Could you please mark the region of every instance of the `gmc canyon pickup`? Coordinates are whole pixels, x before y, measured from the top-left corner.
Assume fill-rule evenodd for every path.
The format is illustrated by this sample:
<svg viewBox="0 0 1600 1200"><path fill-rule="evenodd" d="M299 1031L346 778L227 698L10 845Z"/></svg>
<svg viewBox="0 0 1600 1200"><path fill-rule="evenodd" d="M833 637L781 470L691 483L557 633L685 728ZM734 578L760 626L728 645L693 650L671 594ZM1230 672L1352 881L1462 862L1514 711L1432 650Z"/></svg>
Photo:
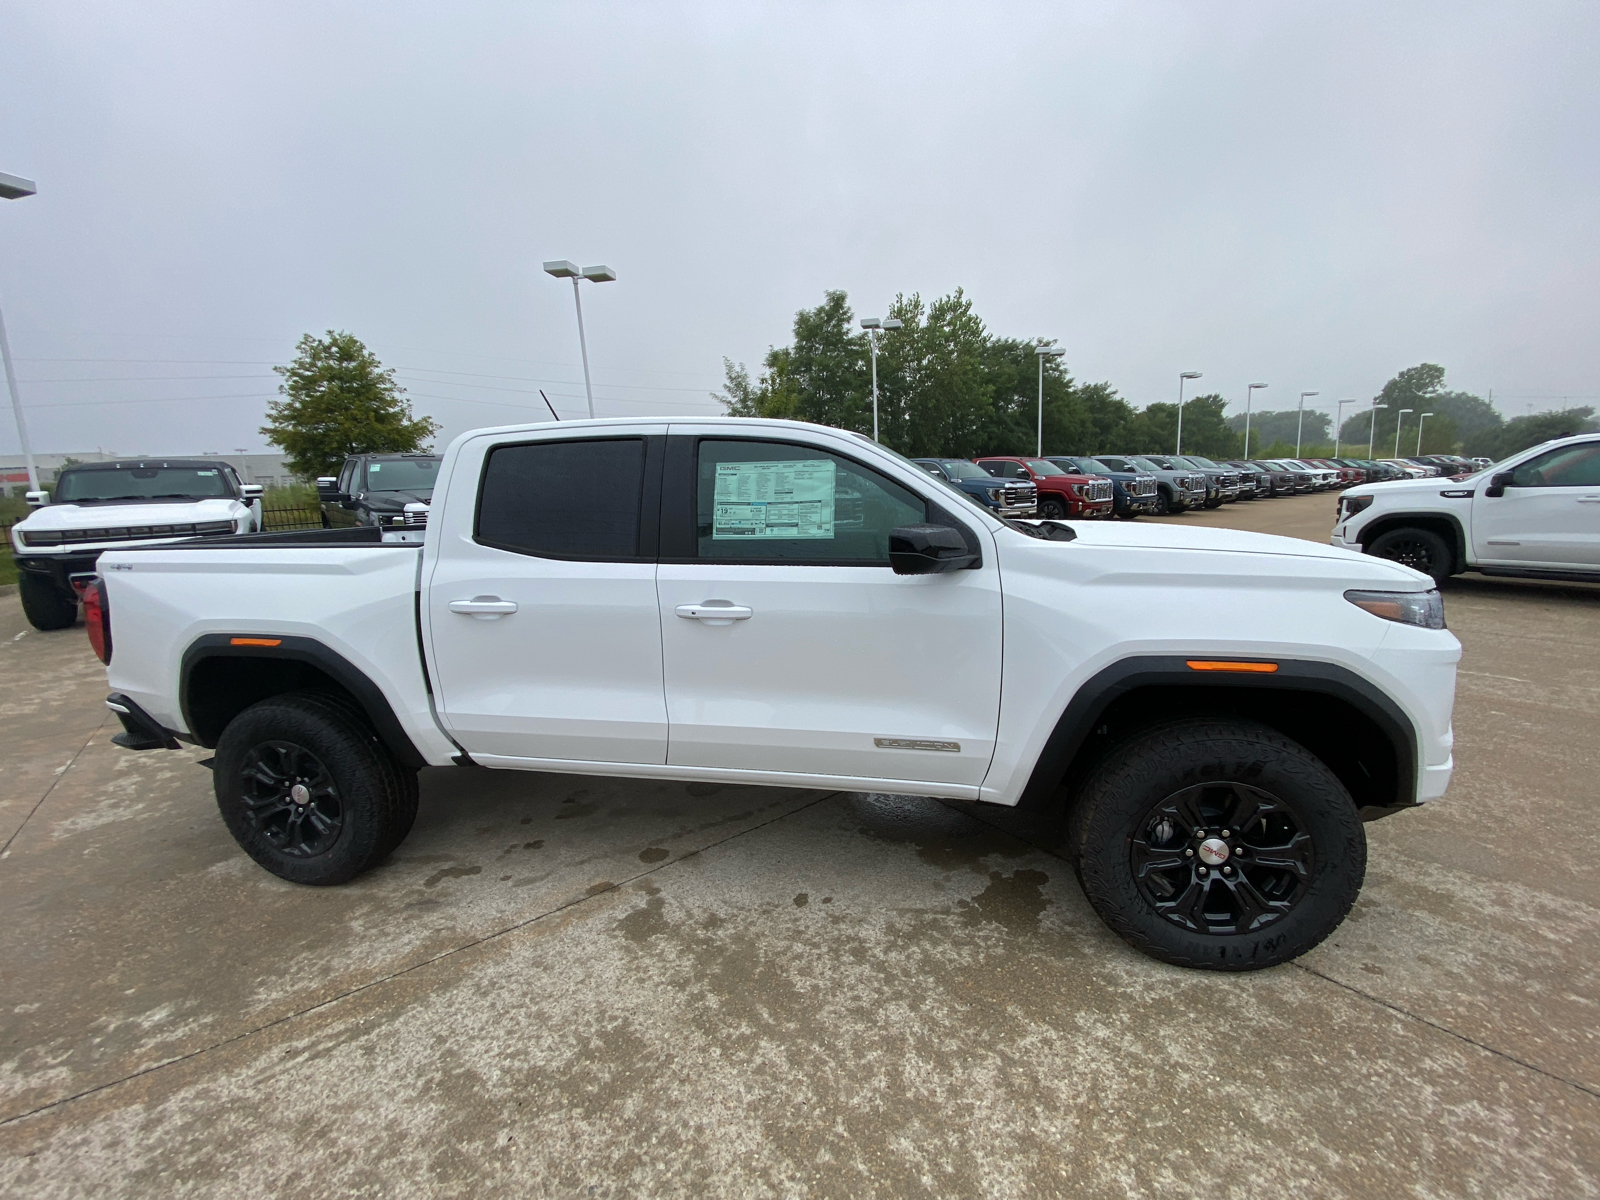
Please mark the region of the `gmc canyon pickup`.
<svg viewBox="0 0 1600 1200"><path fill-rule="evenodd" d="M1060 808L1069 816L1066 852L1099 916L1134 946L1171 963L1231 971L1269 966L1305 952L1341 923L1364 880L1364 822L1441 796L1451 775L1454 680L1459 651L1430 578L1398 564L1305 541L1228 530L1004 519L863 436L795 422L725 419L565 421L465 433L443 454L426 533L372 528L253 536L105 553L85 612L130 749L214 747L214 789L223 820L246 853L279 877L308 884L339 884L386 857L410 831L422 766L543 771L921 794L963 803Z"/></svg>

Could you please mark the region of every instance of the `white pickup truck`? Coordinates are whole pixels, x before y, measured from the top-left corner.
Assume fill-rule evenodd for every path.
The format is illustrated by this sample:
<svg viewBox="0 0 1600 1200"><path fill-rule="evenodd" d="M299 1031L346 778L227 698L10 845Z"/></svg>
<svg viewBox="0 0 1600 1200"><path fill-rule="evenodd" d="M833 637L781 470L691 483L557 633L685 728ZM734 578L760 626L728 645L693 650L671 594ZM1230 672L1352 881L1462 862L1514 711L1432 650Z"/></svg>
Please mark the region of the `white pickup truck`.
<svg viewBox="0 0 1600 1200"><path fill-rule="evenodd" d="M171 542L195 537L258 532L262 527L262 486L241 483L231 464L214 459L157 459L153 458L72 464L59 473L52 490L29 491L26 499L34 511L11 529L23 611L34 628L47 631L70 627L77 620L79 603L76 585L93 577L96 560L106 549L153 542Z"/></svg>
<svg viewBox="0 0 1600 1200"><path fill-rule="evenodd" d="M1006 521L882 446L838 429L770 420L592 421L486 429L461 436L445 453L421 544L375 528L245 537L105 553L86 613L130 748L211 746L220 813L244 850L272 873L306 884L339 884L388 855L410 831L420 767L491 768L892 792L998 805L1071 805L1068 853L1097 912L1131 944L1172 963L1222 969L1265 967L1305 952L1340 923L1360 890L1367 853L1362 821L1441 796L1452 772L1451 715L1459 650L1430 579L1395 563L1298 540L1216 529Z"/></svg>
<svg viewBox="0 0 1600 1200"><path fill-rule="evenodd" d="M1463 479L1422 478L1353 487L1342 494L1331 544L1400 562L1440 581L1468 570L1491 575L1600 582L1600 433L1557 439L1525 450Z"/></svg>

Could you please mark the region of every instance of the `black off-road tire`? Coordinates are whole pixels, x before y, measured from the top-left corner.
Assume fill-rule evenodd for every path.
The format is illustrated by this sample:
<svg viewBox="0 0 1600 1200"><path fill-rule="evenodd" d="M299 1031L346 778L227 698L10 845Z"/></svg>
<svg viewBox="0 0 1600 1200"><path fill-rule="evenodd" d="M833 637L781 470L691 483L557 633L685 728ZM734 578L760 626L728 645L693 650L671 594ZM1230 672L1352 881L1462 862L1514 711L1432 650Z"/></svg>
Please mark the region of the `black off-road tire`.
<svg viewBox="0 0 1600 1200"><path fill-rule="evenodd" d="M1158 488L1154 510L1154 515L1168 515L1173 512L1182 510L1173 506L1169 493L1164 489Z"/></svg>
<svg viewBox="0 0 1600 1200"><path fill-rule="evenodd" d="M386 858L408 833L416 811L416 775L402 769L352 704L338 697L315 693L294 693L270 698L247 709L231 721L218 741L214 773L215 793L222 818L241 848L268 871L291 882L321 886L342 884ZM296 781L308 789L305 804L296 805L290 790Z"/></svg>
<svg viewBox="0 0 1600 1200"><path fill-rule="evenodd" d="M1366 548L1369 554L1398 562L1429 575L1440 584L1455 573L1454 554L1444 539L1430 530L1414 527L1402 527L1382 533Z"/></svg>
<svg viewBox="0 0 1600 1200"><path fill-rule="evenodd" d="M1333 771L1303 747L1266 726L1247 721L1195 719L1161 726L1136 736L1114 749L1085 782L1069 819L1067 849L1089 901L1108 926L1131 945L1153 957L1178 966L1231 971L1258 969L1284 963L1315 947L1343 921L1361 888L1366 867L1366 840L1354 801ZM1202 848L1214 855L1217 842L1233 845L1227 879L1218 864L1202 869ZM1172 889L1163 912L1156 897L1164 887Z"/></svg>
<svg viewBox="0 0 1600 1200"><path fill-rule="evenodd" d="M1044 520L1065 520L1067 516L1067 507L1060 499L1053 497L1039 499L1037 507L1038 518Z"/></svg>
<svg viewBox="0 0 1600 1200"><path fill-rule="evenodd" d="M19 593L24 614L36 630L51 631L69 628L76 623L79 606L75 596L65 595L48 577L22 570L18 576Z"/></svg>
<svg viewBox="0 0 1600 1200"><path fill-rule="evenodd" d="M1138 511L1128 510L1115 513L1119 519L1126 520L1136 519L1140 514Z"/></svg>

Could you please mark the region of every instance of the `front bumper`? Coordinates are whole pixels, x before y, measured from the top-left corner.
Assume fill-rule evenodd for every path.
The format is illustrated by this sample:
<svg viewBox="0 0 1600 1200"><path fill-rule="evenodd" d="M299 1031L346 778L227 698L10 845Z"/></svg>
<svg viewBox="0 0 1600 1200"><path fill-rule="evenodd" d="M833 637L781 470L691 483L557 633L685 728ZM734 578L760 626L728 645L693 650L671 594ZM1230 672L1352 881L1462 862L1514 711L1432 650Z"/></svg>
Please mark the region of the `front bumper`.
<svg viewBox="0 0 1600 1200"><path fill-rule="evenodd" d="M92 552L54 555L32 553L15 556L15 564L19 570L49 578L59 589L68 592L72 591L70 579L73 575L93 573L101 550Z"/></svg>
<svg viewBox="0 0 1600 1200"><path fill-rule="evenodd" d="M1037 504L1007 506L1003 505L993 505L991 509L1003 517L1012 518L1031 518L1037 516Z"/></svg>

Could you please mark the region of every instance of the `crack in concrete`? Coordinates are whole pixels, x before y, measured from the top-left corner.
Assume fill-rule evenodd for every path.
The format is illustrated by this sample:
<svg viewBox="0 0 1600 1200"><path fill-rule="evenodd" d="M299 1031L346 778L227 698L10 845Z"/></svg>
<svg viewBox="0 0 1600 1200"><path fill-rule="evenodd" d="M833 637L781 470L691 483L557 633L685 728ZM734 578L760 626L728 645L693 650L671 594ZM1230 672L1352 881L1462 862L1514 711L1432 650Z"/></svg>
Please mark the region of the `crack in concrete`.
<svg viewBox="0 0 1600 1200"><path fill-rule="evenodd" d="M105 726L109 718L104 716L101 723L95 727L83 744L58 772L53 780L10 836L0 848L0 860L9 857L10 847L46 800Z"/></svg>
<svg viewBox="0 0 1600 1200"><path fill-rule="evenodd" d="M187 1053L177 1056L0 1120L1 1129L175 1065L192 1060L279 1026L498 939L624 887L703 853L808 810L843 793L827 792L804 804L617 882L607 882L605 886L587 891L578 898L458 945L397 971L390 972L302 1008Z"/></svg>

